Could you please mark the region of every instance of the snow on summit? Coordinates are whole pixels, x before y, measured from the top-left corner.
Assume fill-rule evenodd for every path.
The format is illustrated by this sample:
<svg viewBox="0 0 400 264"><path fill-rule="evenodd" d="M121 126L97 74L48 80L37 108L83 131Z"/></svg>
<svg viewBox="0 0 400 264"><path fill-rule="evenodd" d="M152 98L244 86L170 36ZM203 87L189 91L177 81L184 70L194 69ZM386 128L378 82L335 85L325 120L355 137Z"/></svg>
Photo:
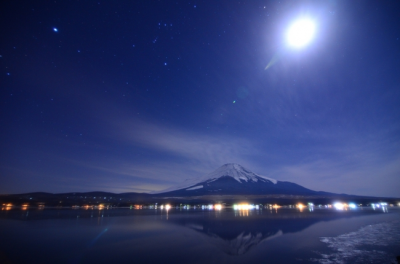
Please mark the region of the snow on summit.
<svg viewBox="0 0 400 264"><path fill-rule="evenodd" d="M199 178L186 180L182 183L159 192L152 192L155 193L160 193L178 190L188 188L187 190L192 190L204 187L203 186L193 187L200 183L207 182L211 182L216 180L221 177L228 176L233 178L240 183L244 182L258 182L260 178L271 182L276 185L277 180L256 174L247 169L240 165L235 163L229 163L225 164L214 171Z"/></svg>
<svg viewBox="0 0 400 264"><path fill-rule="evenodd" d="M258 177L261 178L268 180L275 184L277 183L277 180L262 176L252 172L249 170L238 164L233 163L229 163L222 166L216 170L205 176L200 179L200 183L201 182L209 180L217 179L224 176L229 176L233 178L240 183L242 182L240 181L247 181L245 182L251 181L256 182L258 181Z"/></svg>

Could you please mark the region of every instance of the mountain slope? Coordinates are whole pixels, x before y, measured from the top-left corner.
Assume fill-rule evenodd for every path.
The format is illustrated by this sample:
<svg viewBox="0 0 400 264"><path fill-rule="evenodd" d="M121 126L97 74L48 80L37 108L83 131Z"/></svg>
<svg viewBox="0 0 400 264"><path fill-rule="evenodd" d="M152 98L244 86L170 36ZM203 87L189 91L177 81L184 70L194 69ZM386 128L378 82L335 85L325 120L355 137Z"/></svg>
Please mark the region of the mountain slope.
<svg viewBox="0 0 400 264"><path fill-rule="evenodd" d="M214 181L224 176L228 176L231 177L241 184L242 181L249 182L256 182L259 180L266 180L276 184L277 180L262 176L254 173L246 169L238 164L233 163L229 163L222 166L214 171L199 178L186 180L182 183L159 192L153 192L156 193L164 193L193 187L198 186L199 183L210 182Z"/></svg>
<svg viewBox="0 0 400 264"><path fill-rule="evenodd" d="M184 196L215 195L248 195L253 194L257 195L266 194L306 195L316 195L322 193L314 191L294 183L283 181L278 181L274 179L259 175L251 171L238 164L230 163L222 166L216 170L204 176L194 180L188 180L183 183L160 192L159 195Z"/></svg>

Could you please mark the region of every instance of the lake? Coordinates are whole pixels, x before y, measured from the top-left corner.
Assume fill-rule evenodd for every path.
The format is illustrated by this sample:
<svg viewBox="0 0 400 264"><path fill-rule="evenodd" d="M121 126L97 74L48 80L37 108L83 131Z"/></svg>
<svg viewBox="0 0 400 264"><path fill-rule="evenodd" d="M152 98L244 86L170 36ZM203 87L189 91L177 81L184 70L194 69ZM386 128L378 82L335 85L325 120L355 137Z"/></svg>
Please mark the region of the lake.
<svg viewBox="0 0 400 264"><path fill-rule="evenodd" d="M4 207L0 214L0 263L396 263L396 256L400 256L400 208L396 207L378 208L364 207L351 210L338 210L326 208L305 208L301 210L294 208L235 210L229 207L218 210L205 208L187 209L174 207L168 210L162 209L136 209L127 208L97 209L15 208L8 210Z"/></svg>

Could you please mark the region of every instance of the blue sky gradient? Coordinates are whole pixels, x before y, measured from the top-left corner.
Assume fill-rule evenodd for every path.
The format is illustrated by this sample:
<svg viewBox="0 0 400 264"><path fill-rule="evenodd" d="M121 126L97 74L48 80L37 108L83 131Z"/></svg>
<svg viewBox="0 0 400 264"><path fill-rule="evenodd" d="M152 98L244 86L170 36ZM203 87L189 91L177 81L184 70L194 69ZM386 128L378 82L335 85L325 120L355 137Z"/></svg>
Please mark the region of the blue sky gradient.
<svg viewBox="0 0 400 264"><path fill-rule="evenodd" d="M1 4L2 38L0 45L1 84L0 145L0 193L93 191L128 192L149 192L167 188L188 178L199 177L226 163L238 163L259 174L280 180L292 181L314 190L363 195L400 197L400 26L398 15L400 4L395 1L250 1L246 2L208 1L189 2L185 1L105 2L101 1L36 3L28 1L9 1ZM316 36L310 44L302 49L290 49L285 42L285 32L292 21L303 16L311 17L317 24ZM274 65L264 70L272 60Z"/></svg>

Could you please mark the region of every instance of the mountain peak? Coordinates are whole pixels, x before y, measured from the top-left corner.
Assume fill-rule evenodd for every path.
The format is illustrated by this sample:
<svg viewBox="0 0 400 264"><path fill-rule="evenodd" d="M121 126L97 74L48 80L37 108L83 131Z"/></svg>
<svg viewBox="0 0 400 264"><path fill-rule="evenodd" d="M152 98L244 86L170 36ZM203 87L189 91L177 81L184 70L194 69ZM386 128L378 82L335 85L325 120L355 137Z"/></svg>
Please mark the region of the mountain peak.
<svg viewBox="0 0 400 264"><path fill-rule="evenodd" d="M222 177L231 177L240 183L247 182L264 182L268 181L274 184L277 184L277 180L256 174L245 168L239 164L233 163L227 163L218 168L214 171L199 178L185 180L183 183L177 185L158 192L153 192L154 194L172 191L189 188L188 190L194 190L203 187L202 183L209 183L217 180Z"/></svg>
<svg viewBox="0 0 400 264"><path fill-rule="evenodd" d="M200 183L202 181L212 180L217 179L224 176L229 176L233 178L240 183L244 181L248 182L249 181L257 182L259 177L270 181L275 184L277 183L277 180L273 179L263 176L257 174L245 168L239 164L233 163L228 163L223 165L214 171L206 175L200 179Z"/></svg>

